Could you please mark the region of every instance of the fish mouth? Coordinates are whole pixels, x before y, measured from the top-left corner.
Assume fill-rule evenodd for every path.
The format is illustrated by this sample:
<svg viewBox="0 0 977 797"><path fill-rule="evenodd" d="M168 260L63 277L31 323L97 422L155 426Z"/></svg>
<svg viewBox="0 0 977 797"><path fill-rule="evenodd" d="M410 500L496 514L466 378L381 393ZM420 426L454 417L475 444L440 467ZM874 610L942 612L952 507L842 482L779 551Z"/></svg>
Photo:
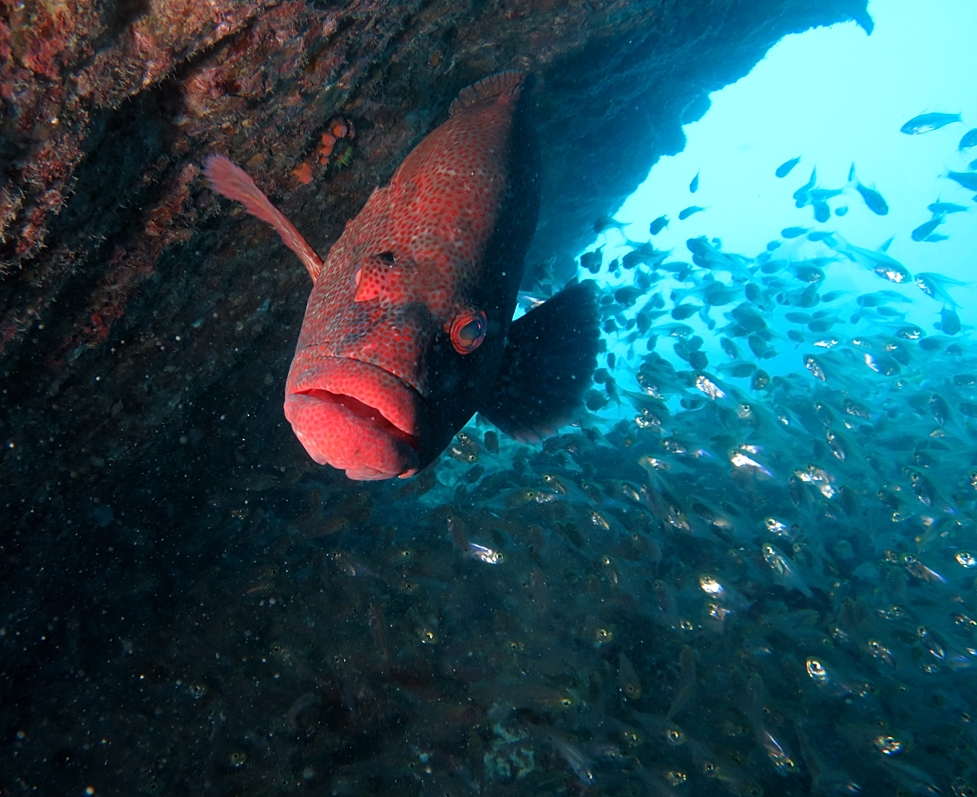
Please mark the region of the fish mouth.
<svg viewBox="0 0 977 797"><path fill-rule="evenodd" d="M414 475L420 467L422 397L415 389L396 376L377 366L357 360L321 354L311 348L297 352L292 364L286 386L285 413L297 437L314 461L347 471L348 478L356 480L379 480L397 477L404 478Z"/></svg>

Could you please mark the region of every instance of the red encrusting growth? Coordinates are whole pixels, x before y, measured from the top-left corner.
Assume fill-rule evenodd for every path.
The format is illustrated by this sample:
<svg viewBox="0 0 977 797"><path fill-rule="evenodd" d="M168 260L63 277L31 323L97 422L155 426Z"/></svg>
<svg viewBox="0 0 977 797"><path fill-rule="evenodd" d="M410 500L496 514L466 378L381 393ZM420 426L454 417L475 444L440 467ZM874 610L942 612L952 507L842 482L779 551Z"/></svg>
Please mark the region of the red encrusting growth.
<svg viewBox="0 0 977 797"><path fill-rule="evenodd" d="M313 180L312 170L310 164L307 162L303 162L299 166L292 170L292 172L303 186L310 184Z"/></svg>

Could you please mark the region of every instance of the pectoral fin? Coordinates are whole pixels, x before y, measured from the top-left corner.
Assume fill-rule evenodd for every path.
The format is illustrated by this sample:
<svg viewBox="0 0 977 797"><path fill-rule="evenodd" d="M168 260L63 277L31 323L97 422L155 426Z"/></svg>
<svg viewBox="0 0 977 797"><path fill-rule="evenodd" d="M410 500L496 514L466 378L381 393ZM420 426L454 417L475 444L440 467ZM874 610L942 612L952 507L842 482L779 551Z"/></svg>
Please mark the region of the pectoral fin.
<svg viewBox="0 0 977 797"><path fill-rule="evenodd" d="M572 417L592 379L600 343L599 320L595 283L588 281L567 287L554 297L517 320L510 327L508 341L496 382L480 413L503 431L520 441L535 442L553 433Z"/></svg>
<svg viewBox="0 0 977 797"><path fill-rule="evenodd" d="M315 282L321 272L324 262L289 220L276 208L245 171L222 155L211 155L206 159L205 172L208 183L213 190L228 198L242 203L249 213L273 226L279 234L284 244L298 256Z"/></svg>

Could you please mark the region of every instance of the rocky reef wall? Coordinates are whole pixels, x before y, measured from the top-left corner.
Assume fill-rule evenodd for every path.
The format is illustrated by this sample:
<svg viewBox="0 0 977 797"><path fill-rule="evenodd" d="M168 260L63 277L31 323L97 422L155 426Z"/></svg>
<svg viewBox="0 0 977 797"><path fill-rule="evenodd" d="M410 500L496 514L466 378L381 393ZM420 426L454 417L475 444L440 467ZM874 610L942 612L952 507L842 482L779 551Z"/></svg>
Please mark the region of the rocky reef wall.
<svg viewBox="0 0 977 797"><path fill-rule="evenodd" d="M509 67L534 71L545 179L541 219L530 259L554 258L565 275L598 214L610 212L640 183L657 159L683 148L682 126L706 112L709 92L740 78L784 35L853 18L870 29L865 0L557 0L194 2L180 0L26 1L0 9L0 562L1 661L0 742L7 744L38 708L13 692L40 678L63 678L66 655L79 670L127 635L124 607L133 599L161 615L187 585L186 567L200 575L228 543L216 530L229 518L242 518L269 493L316 471L320 480L341 479L312 465L281 415L283 384L309 290L307 273L270 230L203 187L199 165L210 152L222 152L246 168L321 253L416 143L443 119L457 90L488 73ZM71 611L85 605L84 635Z"/></svg>

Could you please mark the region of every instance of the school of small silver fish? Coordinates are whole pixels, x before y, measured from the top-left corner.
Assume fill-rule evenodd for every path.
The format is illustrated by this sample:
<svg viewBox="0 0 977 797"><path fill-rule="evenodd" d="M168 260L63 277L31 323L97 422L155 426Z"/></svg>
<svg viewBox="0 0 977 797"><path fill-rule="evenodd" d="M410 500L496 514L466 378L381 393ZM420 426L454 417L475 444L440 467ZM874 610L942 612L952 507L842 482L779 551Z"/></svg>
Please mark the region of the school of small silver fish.
<svg viewBox="0 0 977 797"><path fill-rule="evenodd" d="M51 781L72 786L60 793L419 795L823 795L974 797L977 786L977 348L958 311L972 286L933 272L917 273L885 252L819 228L787 227L757 256L727 252L716 238L689 238L683 254L626 238L627 225L604 215L594 233L627 241L623 257L611 257L607 240L579 257L582 276L598 276L603 348L580 422L537 445L518 444L478 418L454 437L437 462L406 482L352 483L321 469L288 483L267 475L214 491L202 528L220 528L222 553L172 608L172 625L107 648L106 659L126 662L116 693L104 690L79 666L73 702L32 733L57 739L69 727L79 748L49 764ZM547 263L528 268L518 305L529 310L561 290ZM873 274L879 289L859 294L831 284L849 271ZM794 202L828 204L813 174ZM938 199L933 213L965 215L968 206ZM93 786L74 790L79 754ZM927 325L906 318L911 306L932 312ZM649 223L654 236L670 222L664 214ZM775 170L783 178L801 161L797 157ZM851 186L876 213L853 173ZM26 773L48 762L24 759Z"/></svg>
<svg viewBox="0 0 977 797"><path fill-rule="evenodd" d="M569 793L646 794L866 794L973 795L977 786L974 669L977 664L977 460L977 352L955 312L969 284L934 273L913 274L885 252L856 246L837 234L786 228L779 243L754 258L723 251L718 239L688 239L691 264L632 241L630 257L607 261L602 246L580 256L583 271L618 278L601 299L606 350L586 405L599 416L536 450L501 447L491 429L469 428L438 475L432 514L446 517L456 556L473 572L515 575L489 633L514 652L504 668L472 676L467 692L490 719L493 734L480 734L477 788L494 793L551 792L555 780ZM831 290L831 276L860 266L885 281L877 292ZM929 330L907 319L906 304L929 302L935 319ZM802 260L778 255L792 238L824 249ZM461 647L494 657L468 636ZM541 283L534 287L545 297L557 289ZM686 285L664 290L666 276Z"/></svg>

